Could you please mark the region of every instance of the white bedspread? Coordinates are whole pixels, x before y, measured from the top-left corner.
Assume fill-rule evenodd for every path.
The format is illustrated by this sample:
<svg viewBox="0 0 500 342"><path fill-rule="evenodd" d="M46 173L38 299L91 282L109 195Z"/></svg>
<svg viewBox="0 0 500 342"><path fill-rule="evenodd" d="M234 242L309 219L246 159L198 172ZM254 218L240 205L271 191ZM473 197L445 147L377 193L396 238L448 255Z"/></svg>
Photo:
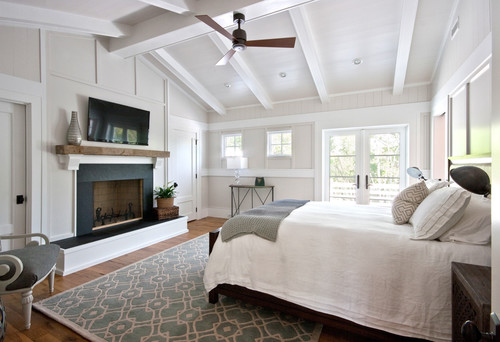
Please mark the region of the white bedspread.
<svg viewBox="0 0 500 342"><path fill-rule="evenodd" d="M350 320L359 324L402 335L440 341L451 341L451 262L455 261L490 266L490 247L447 242L410 240L412 225L394 225L389 208L336 204L325 202L310 202L291 213L281 224L276 243L251 235L242 236L225 243L218 239L205 270L204 281L207 292L222 283L238 285L269 294L306 307Z"/></svg>

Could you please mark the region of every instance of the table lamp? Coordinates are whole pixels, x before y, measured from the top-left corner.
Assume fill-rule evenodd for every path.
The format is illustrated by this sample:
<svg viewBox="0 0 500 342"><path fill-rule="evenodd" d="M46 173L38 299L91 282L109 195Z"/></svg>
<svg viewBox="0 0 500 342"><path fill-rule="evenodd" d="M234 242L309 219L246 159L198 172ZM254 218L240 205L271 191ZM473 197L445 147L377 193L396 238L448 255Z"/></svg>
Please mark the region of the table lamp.
<svg viewBox="0 0 500 342"><path fill-rule="evenodd" d="M450 170L450 175L453 180L460 186L465 189L473 193L483 195L486 197L491 194L491 186L490 179L488 175L485 171L478 167L474 166L462 166Z"/></svg>
<svg viewBox="0 0 500 342"><path fill-rule="evenodd" d="M248 166L248 158L244 157L228 157L227 160L227 164L226 168L229 169L234 169L235 175L234 185L239 185L240 179L240 170L242 169L246 169Z"/></svg>

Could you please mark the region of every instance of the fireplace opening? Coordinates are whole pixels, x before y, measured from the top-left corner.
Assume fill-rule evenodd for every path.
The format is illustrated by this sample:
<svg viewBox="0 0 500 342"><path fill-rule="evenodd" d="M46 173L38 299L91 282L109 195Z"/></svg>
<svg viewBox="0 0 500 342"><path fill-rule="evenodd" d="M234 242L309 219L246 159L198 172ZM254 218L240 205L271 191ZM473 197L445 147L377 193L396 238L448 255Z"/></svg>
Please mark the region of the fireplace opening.
<svg viewBox="0 0 500 342"><path fill-rule="evenodd" d="M141 226L153 219L153 166L149 164L82 164L77 172L77 185L76 198L77 202L76 219L76 236L101 234L111 231L117 232L122 229L128 229L132 226Z"/></svg>
<svg viewBox="0 0 500 342"><path fill-rule="evenodd" d="M142 178L132 180L98 181L93 183L93 199L94 209L92 230L96 230L115 226L126 222L130 222L142 220L143 216L142 194L143 182Z"/></svg>

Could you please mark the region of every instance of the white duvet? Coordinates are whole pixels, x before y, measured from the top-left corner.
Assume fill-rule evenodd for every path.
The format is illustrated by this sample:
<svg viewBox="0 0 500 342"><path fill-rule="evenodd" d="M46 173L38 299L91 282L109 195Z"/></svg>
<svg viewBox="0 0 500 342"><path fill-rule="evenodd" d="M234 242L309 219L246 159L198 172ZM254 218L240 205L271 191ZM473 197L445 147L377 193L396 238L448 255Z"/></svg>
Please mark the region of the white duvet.
<svg viewBox="0 0 500 342"><path fill-rule="evenodd" d="M311 202L293 211L280 225L276 243L251 235L242 236L225 243L218 239L205 270L204 281L207 292L222 283L232 284L267 293L314 310L344 318L359 324L401 335L440 341L451 341L451 262L455 261L490 266L490 246L483 246L446 242L411 240L412 225L394 225L389 208L321 202Z"/></svg>

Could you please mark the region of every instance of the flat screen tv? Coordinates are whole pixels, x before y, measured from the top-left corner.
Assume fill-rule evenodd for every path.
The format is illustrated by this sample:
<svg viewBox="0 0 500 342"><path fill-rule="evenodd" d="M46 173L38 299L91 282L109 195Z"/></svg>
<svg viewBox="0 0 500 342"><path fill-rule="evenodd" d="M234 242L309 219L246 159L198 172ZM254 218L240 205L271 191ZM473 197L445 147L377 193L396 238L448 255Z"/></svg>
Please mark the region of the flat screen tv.
<svg viewBox="0 0 500 342"><path fill-rule="evenodd" d="M149 124L150 118L150 112L148 111L123 105L89 97L88 108L88 132L87 137L89 141L108 142L113 143L139 145L148 145Z"/></svg>

